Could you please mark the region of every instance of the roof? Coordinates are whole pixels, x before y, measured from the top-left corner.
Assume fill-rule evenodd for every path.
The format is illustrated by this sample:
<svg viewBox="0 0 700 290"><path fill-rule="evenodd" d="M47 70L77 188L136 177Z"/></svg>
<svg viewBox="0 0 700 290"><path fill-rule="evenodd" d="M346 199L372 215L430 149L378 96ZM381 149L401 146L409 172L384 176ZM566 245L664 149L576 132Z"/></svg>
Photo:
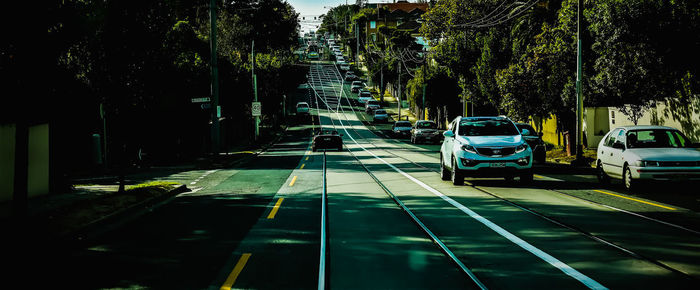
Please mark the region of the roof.
<svg viewBox="0 0 700 290"><path fill-rule="evenodd" d="M678 129L671 127L665 126L645 125L636 125L631 126L623 126L615 128L612 130L620 128L627 130L651 130L655 129L674 130L678 130Z"/></svg>

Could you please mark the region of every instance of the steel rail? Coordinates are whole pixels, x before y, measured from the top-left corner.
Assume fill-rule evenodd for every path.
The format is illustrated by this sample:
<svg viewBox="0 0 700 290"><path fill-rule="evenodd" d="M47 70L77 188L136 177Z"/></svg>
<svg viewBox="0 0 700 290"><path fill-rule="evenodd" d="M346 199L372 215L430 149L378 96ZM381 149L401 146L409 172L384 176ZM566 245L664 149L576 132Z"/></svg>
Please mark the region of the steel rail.
<svg viewBox="0 0 700 290"><path fill-rule="evenodd" d="M481 289L488 289L476 276L473 272L462 263L457 257L445 244L442 240L438 237L392 192L387 188L385 184L380 181L372 171L363 164L359 158L351 150L346 149L353 157L364 169L370 176L382 189L411 219L439 248L452 262L456 264L461 271L465 274ZM341 119L339 117L338 121L341 125L336 125L332 116L329 116L329 120L334 128L341 127L355 143L359 145L356 140L352 137L343 124ZM336 116L340 117L340 110L343 110L339 103L339 109L333 110L329 108L329 114L336 114ZM321 98L319 94L315 94L317 98ZM326 100L321 99L321 101L326 102ZM330 108L328 103L325 104ZM312 86L312 90L316 91Z"/></svg>

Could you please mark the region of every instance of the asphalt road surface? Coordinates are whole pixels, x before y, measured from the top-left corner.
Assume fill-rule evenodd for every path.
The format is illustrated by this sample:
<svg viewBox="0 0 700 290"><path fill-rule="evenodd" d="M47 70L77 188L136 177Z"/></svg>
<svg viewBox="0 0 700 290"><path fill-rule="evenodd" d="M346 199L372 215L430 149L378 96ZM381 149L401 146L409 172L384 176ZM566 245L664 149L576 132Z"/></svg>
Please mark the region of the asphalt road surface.
<svg viewBox="0 0 700 290"><path fill-rule="evenodd" d="M283 138L263 154L235 168L181 172L172 177L186 176L191 192L181 194L147 214L105 234L47 257L51 280L41 286L81 289L127 288L144 289L283 289L287 288L388 289L576 289L580 288L657 289L689 289L700 284L700 221L698 195L690 185L654 186L638 195L625 194L618 183L602 187L590 171L538 165L534 182L526 186L500 179L470 179L461 187L439 179L439 145L412 144L406 140L387 138L388 124L371 124L360 107L351 105L354 97L335 66L319 63L311 67L308 93L297 96L297 100L310 102L312 114L287 130ZM310 145L313 129L332 128L343 134L344 150L311 151Z"/></svg>

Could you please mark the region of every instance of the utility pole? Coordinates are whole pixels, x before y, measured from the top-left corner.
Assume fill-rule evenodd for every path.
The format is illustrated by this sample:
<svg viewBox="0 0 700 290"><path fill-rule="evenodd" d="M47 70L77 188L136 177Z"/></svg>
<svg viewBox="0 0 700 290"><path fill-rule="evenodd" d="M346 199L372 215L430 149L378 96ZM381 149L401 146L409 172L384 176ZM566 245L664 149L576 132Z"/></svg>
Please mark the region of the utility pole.
<svg viewBox="0 0 700 290"><path fill-rule="evenodd" d="M578 0L577 15L577 67L576 90L577 96L576 119L577 120L576 127L576 161L583 161L582 157L583 155L583 111L582 88L582 43L581 32L582 6L582 0Z"/></svg>
<svg viewBox="0 0 700 290"><path fill-rule="evenodd" d="M252 77L254 96L254 102L258 102L258 101L257 78L255 72L255 63L254 42L254 38L252 41L251 50L252 60L251 58L252 66ZM259 126L260 118L259 116L255 116L255 140L257 141L259 137Z"/></svg>
<svg viewBox="0 0 700 290"><path fill-rule="evenodd" d="M401 119L401 65L399 62L398 69L398 93L397 98L398 116L398 120L396 121L400 121Z"/></svg>
<svg viewBox="0 0 700 290"><path fill-rule="evenodd" d="M216 0L210 0L210 30L211 72L211 119L212 121L211 132L212 151L215 155L219 153L220 138L219 133L219 119L220 115L219 100L218 68L217 59L217 21Z"/></svg>

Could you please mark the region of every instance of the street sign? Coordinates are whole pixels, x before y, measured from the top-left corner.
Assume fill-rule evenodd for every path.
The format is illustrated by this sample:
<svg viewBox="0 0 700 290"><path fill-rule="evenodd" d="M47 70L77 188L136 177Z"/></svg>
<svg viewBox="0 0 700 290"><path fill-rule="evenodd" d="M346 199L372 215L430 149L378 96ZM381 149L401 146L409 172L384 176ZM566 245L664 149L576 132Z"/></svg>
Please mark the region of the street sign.
<svg viewBox="0 0 700 290"><path fill-rule="evenodd" d="M203 97L201 98L192 98L191 101L193 103L204 103L212 101L210 97Z"/></svg>
<svg viewBox="0 0 700 290"><path fill-rule="evenodd" d="M251 107L252 115L253 116L261 116L261 103L259 102L253 102Z"/></svg>

